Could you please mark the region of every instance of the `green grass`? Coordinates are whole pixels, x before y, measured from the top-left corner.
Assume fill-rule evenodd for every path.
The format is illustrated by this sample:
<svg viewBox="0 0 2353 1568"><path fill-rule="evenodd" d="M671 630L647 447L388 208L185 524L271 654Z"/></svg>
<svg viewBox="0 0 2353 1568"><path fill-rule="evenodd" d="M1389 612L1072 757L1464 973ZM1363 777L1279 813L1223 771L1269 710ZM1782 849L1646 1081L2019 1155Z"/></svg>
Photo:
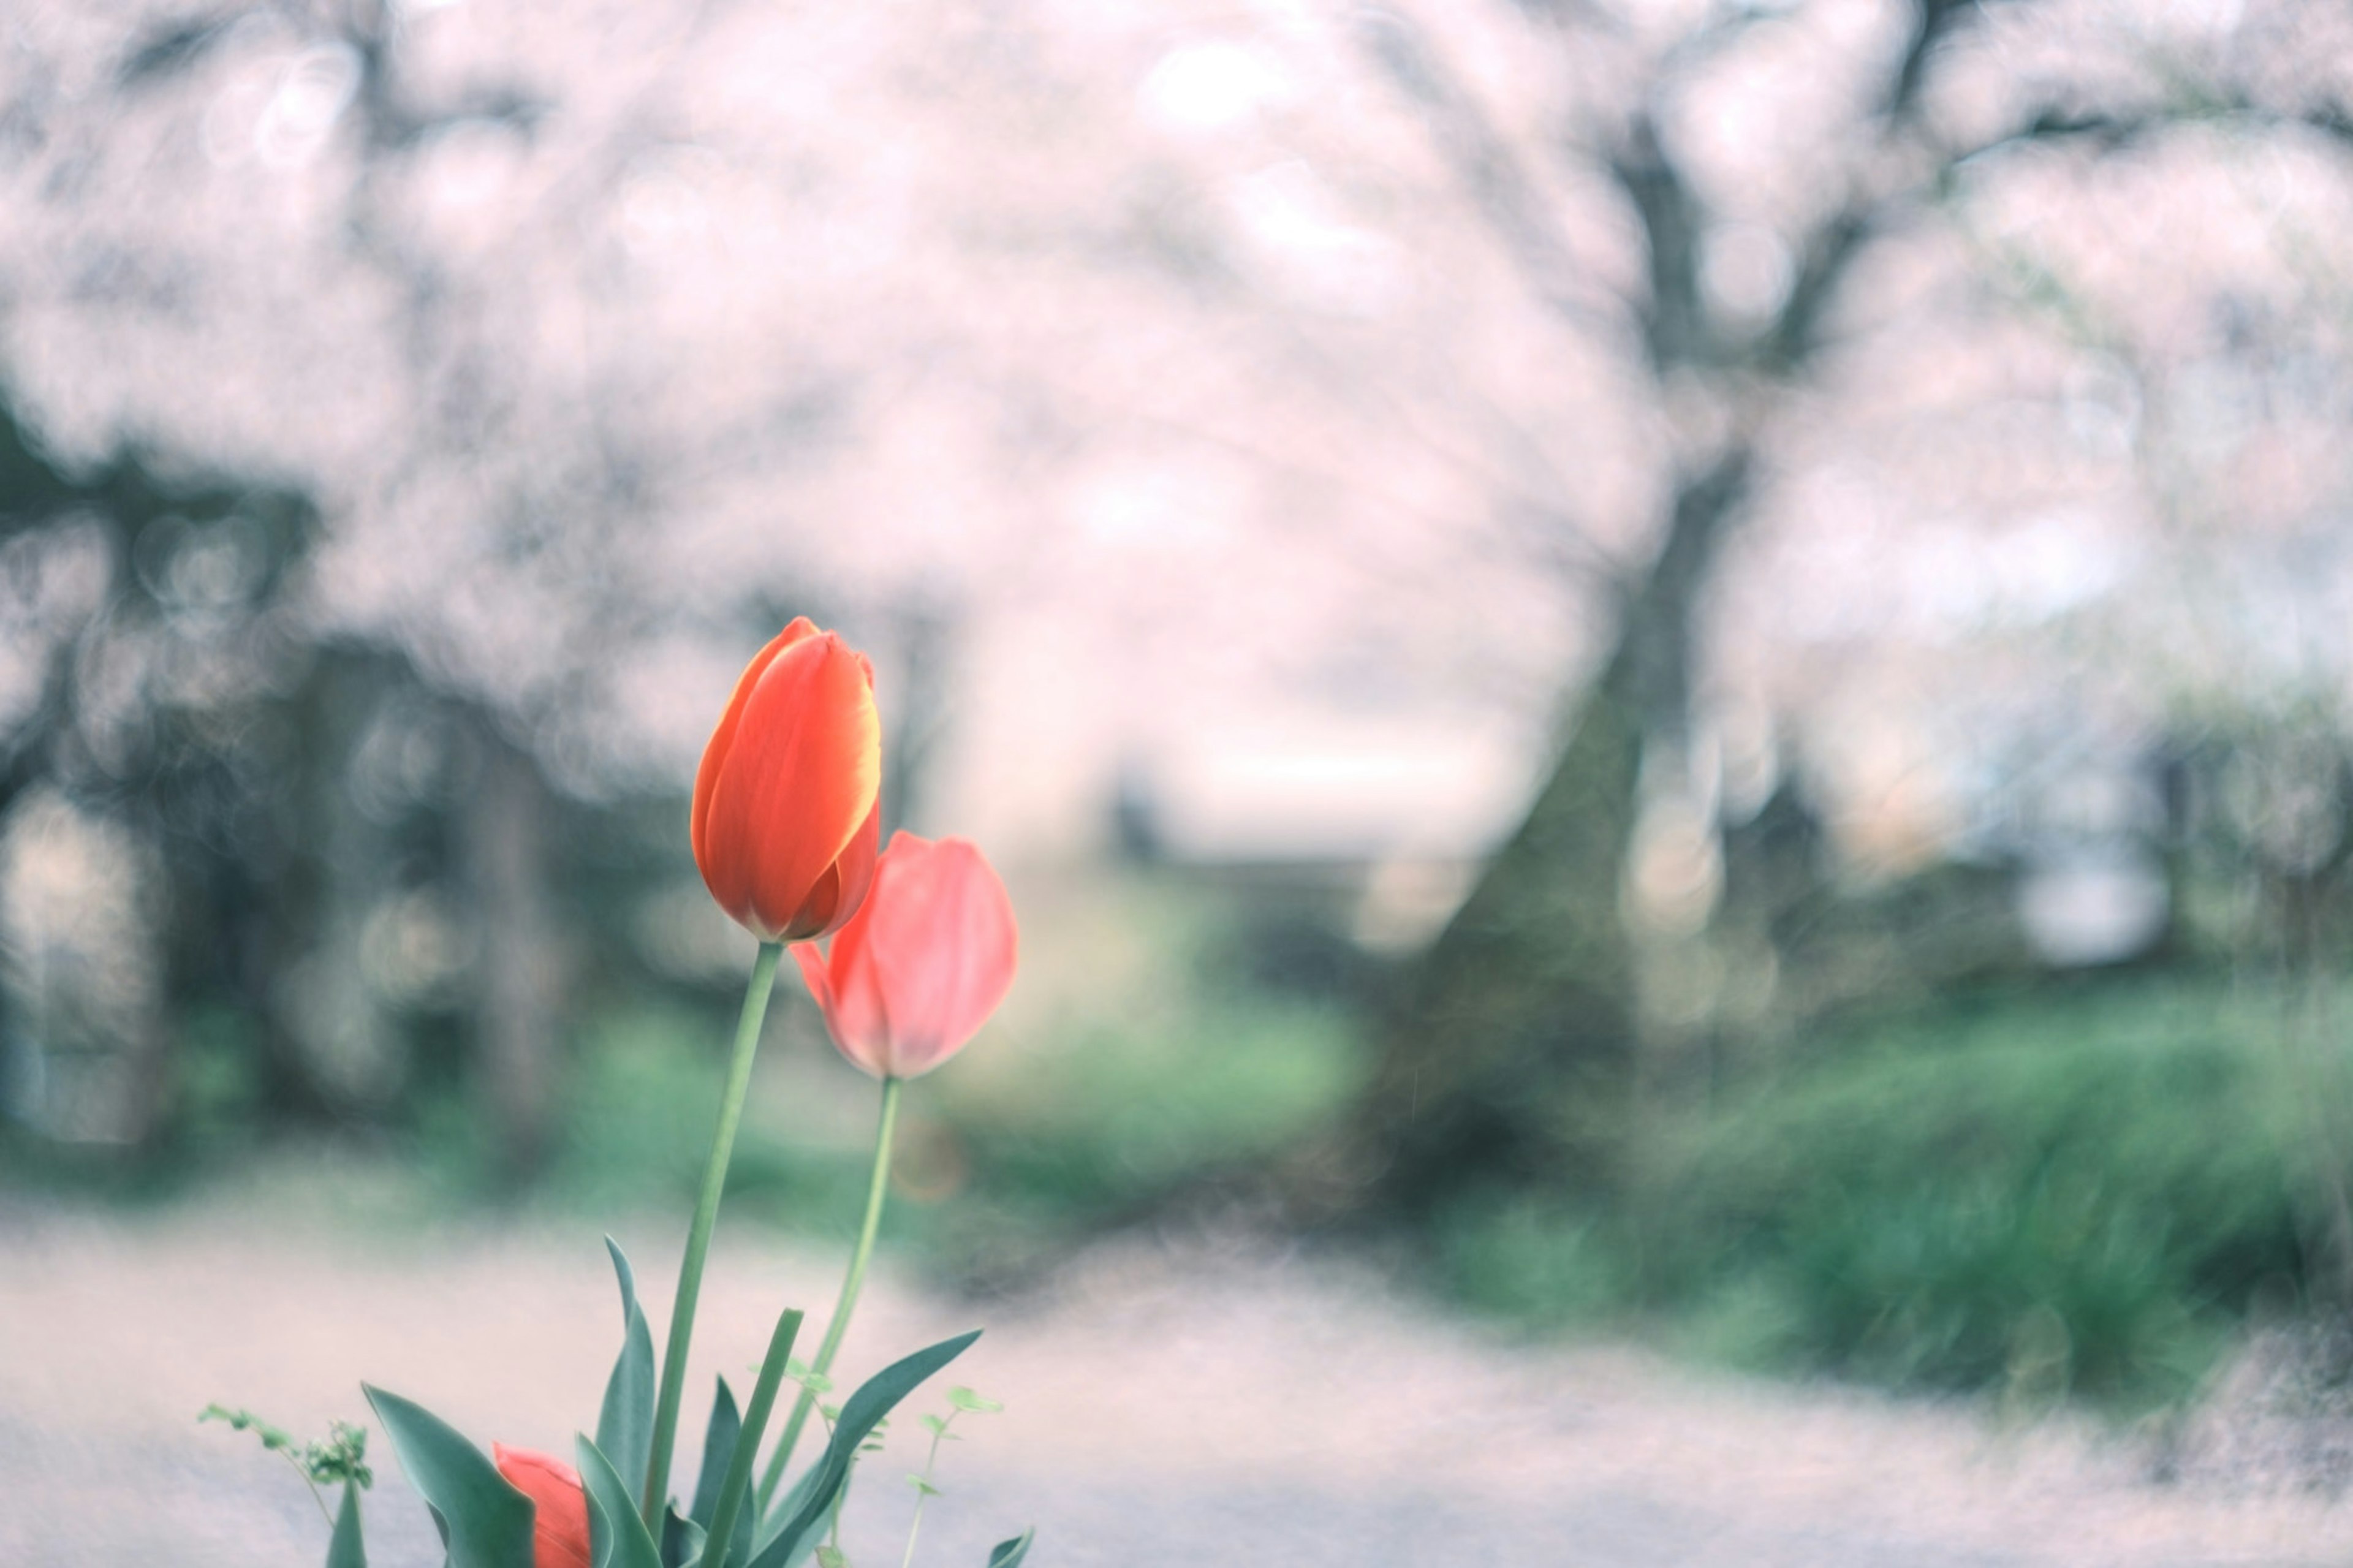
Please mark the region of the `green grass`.
<svg viewBox="0 0 2353 1568"><path fill-rule="evenodd" d="M1680 1350L1754 1369L1825 1371L1898 1386L1943 1390L1995 1388L2128 1405L2177 1397L2196 1384L2256 1291L2304 1287L2322 1200L2315 1134L2321 1107L2341 1103L2338 1072L2288 1046L2279 1000L2213 985L2141 982L2057 999L2010 998L1857 1031L1695 1111L1656 1112L1642 1142L1648 1160L1624 1211L1594 1215L1522 1200L1477 1205L1457 1216L1440 1247L1450 1280L1471 1302L1533 1325L1638 1321Z"/></svg>
<svg viewBox="0 0 2353 1568"><path fill-rule="evenodd" d="M1098 1018L1018 1037L979 1039L963 1058L909 1086L885 1238L956 1269L991 1268L990 1252L1006 1261L1137 1212L1193 1180L1274 1153L1324 1124L1355 1090L1360 1051L1348 1024L1330 1010L1258 998L1223 1005L1206 1001L1145 1011L1124 1025ZM616 1015L585 1038L574 1072L561 1142L532 1201L561 1211L602 1214L690 1205L707 1148L721 1069L710 1019L649 1010ZM728 1216L845 1240L858 1215L870 1159L874 1087L804 1026L785 1028L767 1042L730 1175ZM479 1185L467 1139L456 1129L433 1139L454 1201Z"/></svg>

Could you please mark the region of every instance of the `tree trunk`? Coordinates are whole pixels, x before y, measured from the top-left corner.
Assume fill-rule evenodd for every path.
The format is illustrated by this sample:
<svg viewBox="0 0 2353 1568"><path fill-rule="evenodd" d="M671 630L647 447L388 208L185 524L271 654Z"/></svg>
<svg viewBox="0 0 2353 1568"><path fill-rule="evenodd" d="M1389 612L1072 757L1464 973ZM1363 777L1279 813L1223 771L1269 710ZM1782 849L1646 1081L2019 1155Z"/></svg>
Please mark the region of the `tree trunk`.
<svg viewBox="0 0 2353 1568"><path fill-rule="evenodd" d="M477 1059L505 1173L518 1182L534 1173L546 1154L552 1123L558 1042L560 968L547 893L549 869L545 829L554 802L534 762L486 719L480 723L480 765L460 829L480 928L475 1007Z"/></svg>
<svg viewBox="0 0 2353 1568"><path fill-rule="evenodd" d="M1493 859L1463 906L1418 966L1382 1039L1379 1066L1356 1122L1357 1146L1373 1171L1367 1194L1377 1207L1421 1213L1462 1190L1488 1184L1530 1182L1603 1190L1618 1179L1634 1067L1637 1004L1632 945L1620 911L1620 883L1637 820L1645 747L1668 741L1679 753L1689 710L1692 611L1745 487L1749 454L1737 446L1680 486L1662 547L1644 582L1627 597L1613 652L1576 712L1563 752L1520 826Z"/></svg>

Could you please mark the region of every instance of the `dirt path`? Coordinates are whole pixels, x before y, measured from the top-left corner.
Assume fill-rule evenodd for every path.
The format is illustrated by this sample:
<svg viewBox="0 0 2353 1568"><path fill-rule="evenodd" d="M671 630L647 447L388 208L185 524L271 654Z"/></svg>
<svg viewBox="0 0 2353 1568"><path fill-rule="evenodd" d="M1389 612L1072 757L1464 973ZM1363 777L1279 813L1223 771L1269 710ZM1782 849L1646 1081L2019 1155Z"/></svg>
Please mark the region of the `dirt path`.
<svg viewBox="0 0 2353 1568"><path fill-rule="evenodd" d="M1701 1378L1623 1350L1514 1350L1396 1300L1364 1273L1265 1255L1136 1244L1096 1254L1038 1300L978 1311L877 1280L843 1359L850 1372L985 1316L991 1329L956 1374L1009 1405L950 1454L918 1563L977 1568L990 1542L1037 1521L1041 1568L1215 1563L1873 1568L2137 1568L2353 1563L2353 1509L2295 1496L2236 1498L2147 1483L2137 1450L2067 1425L2002 1436L1974 1415L1834 1392L1755 1387ZM311 1565L321 1560L324 1531L301 1486L247 1438L190 1422L208 1400L247 1405L300 1430L361 1415L360 1375L425 1400L476 1436L557 1449L593 1417L618 1318L595 1234L466 1230L364 1245L313 1224L261 1227L216 1212L134 1223L43 1211L0 1213L0 1564ZM739 1241L720 1248L698 1338L697 1388L717 1369L746 1380L771 1315L786 1299L821 1308L839 1264ZM862 1568L898 1561L918 1433L907 1422L854 1502L850 1556ZM372 1498L371 1533L380 1568L439 1561L423 1513L389 1477ZM666 1300L675 1254L651 1236L627 1237L650 1294Z"/></svg>

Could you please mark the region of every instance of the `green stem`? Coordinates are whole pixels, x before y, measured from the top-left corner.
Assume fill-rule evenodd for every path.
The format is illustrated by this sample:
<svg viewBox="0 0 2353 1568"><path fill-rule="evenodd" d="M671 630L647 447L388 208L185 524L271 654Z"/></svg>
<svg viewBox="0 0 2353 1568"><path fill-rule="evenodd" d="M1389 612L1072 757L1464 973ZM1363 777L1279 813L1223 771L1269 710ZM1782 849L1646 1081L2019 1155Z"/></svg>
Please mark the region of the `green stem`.
<svg viewBox="0 0 2353 1568"><path fill-rule="evenodd" d="M874 1245L887 1194L893 1133L902 1079L886 1077L882 1081L875 1152L863 1222L834 1312L812 1370L821 1375L828 1373L849 1325ZM805 1384L762 1478L757 1499L763 1519L770 1508L792 1452L818 1395Z"/></svg>
<svg viewBox="0 0 2353 1568"><path fill-rule="evenodd" d="M934 1432L918 1492L918 1497L912 1519L902 1568L912 1568L921 1521L931 1493L930 1483L935 1469L938 1450L955 1413L953 1409L950 1414Z"/></svg>
<svg viewBox="0 0 2353 1568"><path fill-rule="evenodd" d="M332 1530L334 1522L332 1515L328 1509L316 1480L306 1467L290 1452L280 1449L280 1453L304 1480L322 1515Z"/></svg>
<svg viewBox="0 0 2353 1568"><path fill-rule="evenodd" d="M726 1088L686 1247L670 1320L640 1507L648 1528L659 1535L695 1314L707 1253L747 1094L763 1023L782 950L781 943L765 942L759 947L740 1016Z"/></svg>

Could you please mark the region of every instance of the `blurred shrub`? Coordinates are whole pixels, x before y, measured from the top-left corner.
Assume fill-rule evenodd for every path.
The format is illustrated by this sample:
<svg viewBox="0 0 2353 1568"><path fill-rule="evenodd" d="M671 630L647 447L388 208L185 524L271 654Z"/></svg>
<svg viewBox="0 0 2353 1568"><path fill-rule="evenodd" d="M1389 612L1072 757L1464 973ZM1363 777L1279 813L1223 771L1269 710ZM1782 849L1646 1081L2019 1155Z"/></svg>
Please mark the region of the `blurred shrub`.
<svg viewBox="0 0 2353 1568"><path fill-rule="evenodd" d="M1324 1125L1355 1089L1360 1054L1351 1027L1334 1012L1247 994L1216 1000L1205 992L1125 1021L1076 1020L1026 1038L983 1039L975 1049L1018 1054L1018 1070L968 1072L960 1061L923 1080L902 1119L887 1237L955 1269L996 1274L1093 1226L1130 1218L1184 1190L1269 1155ZM581 1037L557 1142L534 1201L568 1212L670 1211L692 1203L716 1102L725 1020L691 1009L642 1005L612 1010ZM845 1237L854 1228L863 1194L875 1110L871 1081L837 1059L795 1000L765 1045L730 1178L729 1217ZM422 1125L414 1162L446 1206L501 1194L475 1108L456 1098Z"/></svg>
<svg viewBox="0 0 2353 1568"><path fill-rule="evenodd" d="M2256 1289L2306 1273L2306 1141L2312 1070L2279 1046L2279 1009L2214 988L2167 983L2065 998L1997 1002L1866 1030L1704 1110L1670 1115L1646 1142L1653 1167L1626 1212L1580 1217L1500 1205L1466 1213L1440 1247L1452 1285L1472 1301L1531 1321L1561 1321L1642 1308L1656 1310L1679 1344L1736 1363L1827 1370L1898 1385L2145 1401L2189 1387Z"/></svg>
<svg viewBox="0 0 2353 1568"><path fill-rule="evenodd" d="M1320 1130L1356 1087L1360 1058L1352 1032L1341 1016L1314 1006L1250 996L1238 999L1207 998L1122 1026L1101 1020L1033 1045L1024 1058L1019 1095L953 1095L951 1114L990 1187L1005 1200L1109 1214L1149 1200L1173 1186L1281 1152L1289 1142Z"/></svg>
<svg viewBox="0 0 2353 1568"><path fill-rule="evenodd" d="M1559 1327L1591 1323L1616 1313L1627 1304L1632 1289L1628 1253L1604 1223L1545 1201L1525 1198L1490 1205L1472 1199L1441 1228L1440 1245L1445 1274L1463 1300L1474 1307L1538 1327Z"/></svg>

